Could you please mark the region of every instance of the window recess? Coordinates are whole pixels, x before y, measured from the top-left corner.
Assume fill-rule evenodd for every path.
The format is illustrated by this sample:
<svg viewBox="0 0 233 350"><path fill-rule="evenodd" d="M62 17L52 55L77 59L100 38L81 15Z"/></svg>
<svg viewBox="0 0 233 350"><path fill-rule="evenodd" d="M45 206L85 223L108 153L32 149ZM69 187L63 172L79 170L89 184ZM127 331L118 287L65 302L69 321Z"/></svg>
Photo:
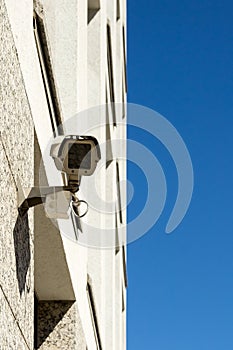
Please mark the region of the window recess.
<svg viewBox="0 0 233 350"><path fill-rule="evenodd" d="M124 119L126 115L126 107L125 102L126 104L125 93L126 95L125 88L124 76L123 74L122 83L122 119Z"/></svg>
<svg viewBox="0 0 233 350"><path fill-rule="evenodd" d="M98 323L95 306L93 294L90 282L90 278L88 275L88 280L86 289L87 291L87 296L90 310L92 321L95 338L96 342L97 350L102 350L102 348L100 336L99 330Z"/></svg>
<svg viewBox="0 0 233 350"><path fill-rule="evenodd" d="M106 90L106 126L106 169L110 165L113 160L112 146L111 139L110 121L109 120L109 110L108 95L107 88Z"/></svg>
<svg viewBox="0 0 233 350"><path fill-rule="evenodd" d="M34 16L33 23L35 40L39 59L41 71L46 97L54 137L63 134L62 122L62 118L60 106L56 87L52 68L52 64L48 45L48 41L46 35L46 31L43 19L35 11Z"/></svg>
<svg viewBox="0 0 233 350"><path fill-rule="evenodd" d="M88 0L88 9L90 9L99 10L100 8L100 0Z"/></svg>
<svg viewBox="0 0 233 350"><path fill-rule="evenodd" d="M123 286L122 287L122 312L124 312L125 308L125 300Z"/></svg>
<svg viewBox="0 0 233 350"><path fill-rule="evenodd" d="M117 161L116 163L116 179L117 191L118 207L119 213L120 223L123 223L122 212L121 199L120 182L119 165Z"/></svg>
<svg viewBox="0 0 233 350"><path fill-rule="evenodd" d="M124 82L124 90L126 94L127 92L127 74L126 71L127 73L126 65L127 67L126 52L126 44L125 33L125 29L123 25L122 29L122 33L123 49L123 66Z"/></svg>
<svg viewBox="0 0 233 350"><path fill-rule="evenodd" d="M109 24L107 24L107 54L108 72L109 82L110 100L112 112L113 121L113 125L116 126L116 120L115 101L114 83L113 64L112 51L111 34L111 30Z"/></svg>
<svg viewBox="0 0 233 350"><path fill-rule="evenodd" d="M115 256L120 250L119 234L118 229L117 214L117 210L115 207Z"/></svg>
<svg viewBox="0 0 233 350"><path fill-rule="evenodd" d="M100 9L100 0L88 0L88 25L95 16Z"/></svg>
<svg viewBox="0 0 233 350"><path fill-rule="evenodd" d="M117 0L116 3L117 8L116 11L116 20L118 21L120 18L120 0Z"/></svg>
<svg viewBox="0 0 233 350"><path fill-rule="evenodd" d="M122 246L122 253L123 267L123 271L124 277L125 287L127 288L128 283L127 278L127 274L126 261L125 246Z"/></svg>

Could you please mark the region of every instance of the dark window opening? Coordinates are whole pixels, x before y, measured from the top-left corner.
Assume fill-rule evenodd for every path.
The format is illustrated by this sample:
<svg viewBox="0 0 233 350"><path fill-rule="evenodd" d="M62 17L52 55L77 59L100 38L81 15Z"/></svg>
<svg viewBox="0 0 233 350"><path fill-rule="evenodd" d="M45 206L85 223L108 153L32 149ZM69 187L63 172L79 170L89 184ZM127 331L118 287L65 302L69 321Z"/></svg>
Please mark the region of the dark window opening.
<svg viewBox="0 0 233 350"><path fill-rule="evenodd" d="M122 312L124 312L125 308L125 303L124 296L123 285L122 288Z"/></svg>
<svg viewBox="0 0 233 350"><path fill-rule="evenodd" d="M127 278L127 273L126 262L125 247L126 246L122 246L122 251L123 267L124 279L125 283L125 287L127 287L128 283Z"/></svg>
<svg viewBox="0 0 233 350"><path fill-rule="evenodd" d="M113 125L116 126L116 120L115 101L114 83L113 70L113 63L112 54L111 35L111 30L109 25L107 25L107 54L108 66L109 84L110 96L110 100L112 111L113 121Z"/></svg>
<svg viewBox="0 0 233 350"><path fill-rule="evenodd" d="M116 17L117 22L120 18L120 0L117 0L117 3L116 6L117 4Z"/></svg>
<svg viewBox="0 0 233 350"><path fill-rule="evenodd" d="M122 212L121 199L120 182L119 165L117 161L116 163L116 176L117 190L117 194L119 210L120 223L123 223Z"/></svg>
<svg viewBox="0 0 233 350"><path fill-rule="evenodd" d="M46 36L46 32L43 20L37 13L34 13L34 33L39 59L42 77L44 85L47 103L49 111L51 122L53 132L54 136L61 135L63 134L62 123L62 118L59 100L55 83L49 49L48 45L48 41Z"/></svg>
<svg viewBox="0 0 233 350"><path fill-rule="evenodd" d="M124 72L124 77L125 91L127 94L127 77L126 68L127 64L126 55L126 46L125 33L125 29L123 25L122 30L123 46L123 52L124 64L123 68Z"/></svg>
<svg viewBox="0 0 233 350"><path fill-rule="evenodd" d="M119 234L118 230L117 215L117 210L115 210L115 254L117 254L120 250Z"/></svg>
<svg viewBox="0 0 233 350"><path fill-rule="evenodd" d="M107 89L106 91L106 169L110 165L113 160L112 146L111 141L111 133L110 129L109 114L109 106L108 102Z"/></svg>
<svg viewBox="0 0 233 350"><path fill-rule="evenodd" d="M100 9L100 0L88 0L88 23L87 21L88 25L91 21L93 19Z"/></svg>
<svg viewBox="0 0 233 350"><path fill-rule="evenodd" d="M123 76L122 83L122 118L124 119L126 115L126 111L125 100L125 89L124 78Z"/></svg>
<svg viewBox="0 0 233 350"><path fill-rule="evenodd" d="M97 348L98 350L102 350L102 348L100 336L99 330L97 317L94 300L92 289L90 284L88 281L87 285L86 290L87 288L87 293L89 305L93 326L96 342Z"/></svg>

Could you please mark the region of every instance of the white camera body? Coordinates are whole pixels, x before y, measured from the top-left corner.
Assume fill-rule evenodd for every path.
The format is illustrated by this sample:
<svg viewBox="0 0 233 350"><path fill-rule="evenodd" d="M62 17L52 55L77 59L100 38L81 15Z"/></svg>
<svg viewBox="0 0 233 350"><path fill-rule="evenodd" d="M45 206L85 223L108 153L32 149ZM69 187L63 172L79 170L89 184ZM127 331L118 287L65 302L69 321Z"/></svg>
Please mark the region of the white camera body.
<svg viewBox="0 0 233 350"><path fill-rule="evenodd" d="M84 200L80 200L74 195L79 189L81 178L81 176L88 176L92 175L96 168L98 162L101 158L100 148L98 142L94 136L84 136L70 135L68 136L60 136L55 139L51 147L50 152L51 157L54 159L55 165L58 170L66 174L67 179L65 186L41 187L34 187L24 191L19 189L22 187L18 185L18 207L19 213L22 217L27 213L28 209L39 204L45 203L45 210L48 217L56 219L61 218L66 219L69 217L70 203L72 203L72 208L76 216L80 218L85 215L88 209L88 205ZM86 204L86 211L81 216L79 208L82 202Z"/></svg>
<svg viewBox="0 0 233 350"><path fill-rule="evenodd" d="M97 163L101 159L101 155L99 145L97 140L92 136L84 136L71 135L67 136L60 136L55 139L54 143L51 147L50 154L54 160L57 169L73 179L77 176L78 179L82 176L88 176L92 175L96 168Z"/></svg>

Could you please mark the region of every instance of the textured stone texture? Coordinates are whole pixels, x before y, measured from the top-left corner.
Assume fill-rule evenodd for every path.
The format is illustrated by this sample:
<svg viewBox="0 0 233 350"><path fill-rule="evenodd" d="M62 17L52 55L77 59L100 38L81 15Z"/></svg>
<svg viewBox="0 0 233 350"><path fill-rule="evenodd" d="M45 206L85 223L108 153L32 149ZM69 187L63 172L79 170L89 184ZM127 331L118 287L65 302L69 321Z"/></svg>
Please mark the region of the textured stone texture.
<svg viewBox="0 0 233 350"><path fill-rule="evenodd" d="M0 267L1 304L0 328L1 350L10 349L33 349L33 294L34 290L33 261L33 219L32 212L23 219L18 216L17 205L17 185L19 181L23 187L29 187L33 185L33 161L34 129L17 55L4 1L0 0L0 165Z"/></svg>
<svg viewBox="0 0 233 350"><path fill-rule="evenodd" d="M76 307L76 303L71 302L57 301L47 301L39 302L38 307L38 350L53 350L57 349L62 350L85 350L86 348L85 340L80 320L77 311Z"/></svg>
<svg viewBox="0 0 233 350"><path fill-rule="evenodd" d="M4 294L3 293L1 287L0 289L0 328L1 332L0 345L0 350L28 350L29 348L23 336L19 325L13 314L11 309Z"/></svg>

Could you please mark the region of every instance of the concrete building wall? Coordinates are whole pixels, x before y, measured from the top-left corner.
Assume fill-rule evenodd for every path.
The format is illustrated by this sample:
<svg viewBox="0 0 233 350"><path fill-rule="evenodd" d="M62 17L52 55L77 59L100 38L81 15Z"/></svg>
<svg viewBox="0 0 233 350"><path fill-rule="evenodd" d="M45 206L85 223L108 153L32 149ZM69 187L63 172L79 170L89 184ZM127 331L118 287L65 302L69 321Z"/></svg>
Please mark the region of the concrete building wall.
<svg viewBox="0 0 233 350"><path fill-rule="evenodd" d="M0 75L1 79L0 88L0 196L0 266L0 349L33 349L33 321L34 277L33 246L33 213L22 219L18 217L17 204L17 188L19 183L23 186L33 186L34 162L33 156L34 152L33 146L34 134L33 122L18 59L17 53L4 1L0 1Z"/></svg>
<svg viewBox="0 0 233 350"><path fill-rule="evenodd" d="M0 159L1 163L0 174L0 231L0 349L55 349L79 350L112 349L126 349L126 304L125 251L124 247L105 249L83 246L70 239L70 232L75 238L75 229L70 218L65 225L60 220L56 226L46 217L43 206L32 208L24 218L18 216L18 195L22 188L42 185L46 186L63 185L62 178L56 168L52 169L46 155L48 142L53 136L53 130L44 81L33 28L33 17L35 13L43 23L48 46L50 70L57 95L57 107L65 129L69 134L69 118L77 114L79 134L92 127L91 120L84 111L94 107L101 126L91 132L102 145L111 140L126 138L126 130L117 126L126 122L122 103L115 115L109 105L107 114L99 106L111 102L113 89L115 102L123 103L126 94L124 32L126 24L125 0L67 0L25 0L16 2L12 0L0 0ZM126 213L124 208L119 214L118 181L127 179L125 162L117 162L117 152L110 142L105 146L103 158L106 165L95 176L105 203L113 202L111 215L105 215L105 204L98 213L91 209L82 224L96 225L97 234L101 237L103 229L110 226L113 230L113 241L117 236L117 228L126 224ZM83 179L82 194L89 197L89 179ZM111 47L113 82L109 74L108 51ZM125 189L122 188L122 207L125 200ZM38 175L42 171L43 182Z"/></svg>

